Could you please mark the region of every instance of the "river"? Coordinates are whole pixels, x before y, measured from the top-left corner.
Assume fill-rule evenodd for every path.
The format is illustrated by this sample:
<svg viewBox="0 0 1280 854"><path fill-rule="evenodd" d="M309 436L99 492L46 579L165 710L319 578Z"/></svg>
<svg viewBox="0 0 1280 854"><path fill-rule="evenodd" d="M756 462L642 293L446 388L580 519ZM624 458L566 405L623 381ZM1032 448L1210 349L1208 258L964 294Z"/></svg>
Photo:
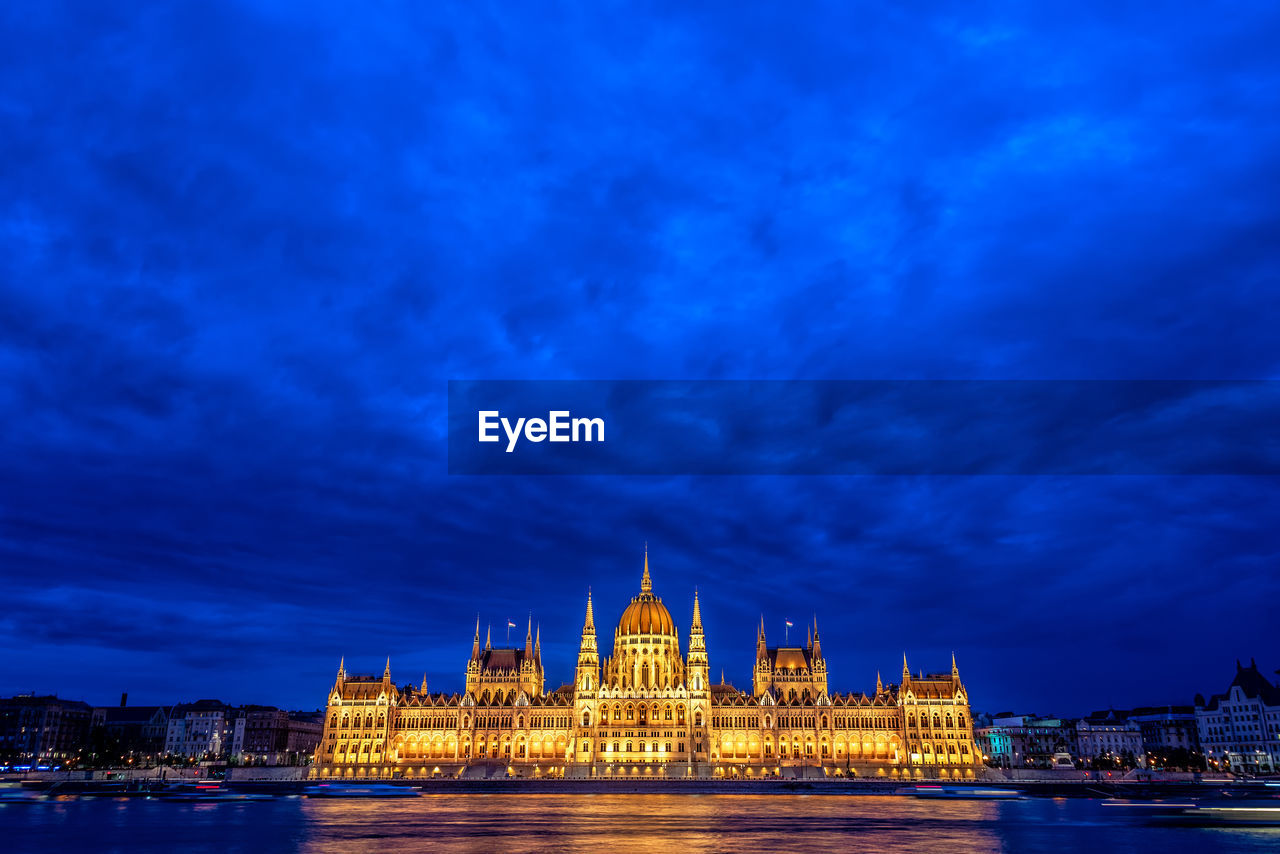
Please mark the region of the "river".
<svg viewBox="0 0 1280 854"><path fill-rule="evenodd" d="M145 799L65 798L37 805L0 805L0 849L11 854L70 850L104 852L411 852L579 852L598 854L667 851L689 854L704 852L866 851L953 854L980 852L1255 852L1280 850L1280 829L1158 827L1120 820L1097 801L1077 799L1031 799L1016 801L926 801L890 796L759 794L612 794L495 793L489 794L431 794L415 799L373 800L315 800L289 796L260 802L187 804Z"/></svg>

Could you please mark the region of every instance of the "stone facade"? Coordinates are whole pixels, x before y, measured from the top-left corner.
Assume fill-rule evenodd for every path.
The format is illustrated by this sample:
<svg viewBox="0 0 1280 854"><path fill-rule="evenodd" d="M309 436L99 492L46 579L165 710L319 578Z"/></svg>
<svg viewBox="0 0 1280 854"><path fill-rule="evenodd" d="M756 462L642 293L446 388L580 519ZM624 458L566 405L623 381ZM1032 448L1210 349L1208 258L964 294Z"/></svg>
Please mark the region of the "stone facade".
<svg viewBox="0 0 1280 854"><path fill-rule="evenodd" d="M341 663L328 699L323 733L312 774L321 778L468 776L674 777L851 776L964 779L974 777L982 762L974 743L968 696L953 658L950 673L911 675L905 657L900 682L885 685L877 675L875 694L828 692L826 662L815 620L804 647L769 647L761 624L751 692L711 682L700 605L696 593L686 656L670 612L653 592L646 553L640 590L624 611L615 628L611 654L601 660L592 601L588 593L574 682L545 692L539 635L530 623L523 648L495 649L487 636L482 648L477 624L463 694L431 694L426 687L395 686L388 661L381 678L349 676Z"/></svg>

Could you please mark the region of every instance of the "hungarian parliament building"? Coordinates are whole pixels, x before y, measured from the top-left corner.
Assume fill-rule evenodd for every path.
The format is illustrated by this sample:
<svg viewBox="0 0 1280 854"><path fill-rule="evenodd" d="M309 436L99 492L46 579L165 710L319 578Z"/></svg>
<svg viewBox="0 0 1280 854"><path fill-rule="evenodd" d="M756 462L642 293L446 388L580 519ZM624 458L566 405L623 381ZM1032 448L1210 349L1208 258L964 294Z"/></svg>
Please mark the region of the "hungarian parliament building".
<svg viewBox="0 0 1280 854"><path fill-rule="evenodd" d="M953 656L949 673L910 674L905 655L899 683L884 684L877 674L875 693L829 693L826 662L816 625L810 627L805 646L768 646L762 621L758 632L751 692L711 682L699 601L695 591L687 655L682 652L678 629L662 600L653 594L646 551L640 591L625 608L614 631L612 653L601 662L592 601L588 592L574 681L548 693L545 689L539 635L529 627L522 647L494 648L487 636L482 646L478 621L462 694L429 693L425 678L420 688L393 684L389 660L381 677L349 676L341 663L328 698L325 725L311 775L322 778L463 777L764 777L863 776L942 779L973 778L982 764L973 737L969 701Z"/></svg>

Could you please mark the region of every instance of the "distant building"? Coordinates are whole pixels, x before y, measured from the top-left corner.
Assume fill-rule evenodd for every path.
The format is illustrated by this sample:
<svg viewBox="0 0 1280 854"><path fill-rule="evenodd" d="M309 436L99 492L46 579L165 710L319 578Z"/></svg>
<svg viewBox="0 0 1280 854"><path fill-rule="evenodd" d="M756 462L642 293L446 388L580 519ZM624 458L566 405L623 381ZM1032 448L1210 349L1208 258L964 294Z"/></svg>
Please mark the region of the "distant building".
<svg viewBox="0 0 1280 854"><path fill-rule="evenodd" d="M1098 712L1076 722L1077 757L1086 761L1102 759L1119 759L1131 757L1137 765L1145 767L1142 730L1138 722L1130 720L1123 714L1112 709L1105 712Z"/></svg>
<svg viewBox="0 0 1280 854"><path fill-rule="evenodd" d="M0 758L12 761L59 762L76 758L87 744L93 709L86 702L60 699L54 696L19 695L14 697L0 700Z"/></svg>
<svg viewBox="0 0 1280 854"><path fill-rule="evenodd" d="M1167 754L1172 751L1184 750L1189 753L1199 752L1200 746L1196 714L1193 706L1170 706L1136 708L1125 714L1128 719L1138 724L1141 732L1143 752L1155 754Z"/></svg>
<svg viewBox="0 0 1280 854"><path fill-rule="evenodd" d="M123 756L141 756L162 754L165 750L169 723L169 708L162 706L126 706L122 705L115 707L98 707L93 710L92 727L103 736L102 741Z"/></svg>
<svg viewBox="0 0 1280 854"><path fill-rule="evenodd" d="M1058 718L1044 718L1031 715L1000 714L974 730L975 739L990 765L1007 768L1050 768L1055 766L1055 757L1061 754L1076 755L1075 733L1071 723Z"/></svg>
<svg viewBox="0 0 1280 854"><path fill-rule="evenodd" d="M309 762L320 742L323 725L322 714L318 712L310 714L284 711L272 707L248 706L236 720L231 752L241 762L266 765L294 765Z"/></svg>
<svg viewBox="0 0 1280 854"><path fill-rule="evenodd" d="M224 758L231 749L233 743L236 714L234 709L217 700L201 700L196 703L175 705L171 711L166 736L165 753L199 759L208 758Z"/></svg>
<svg viewBox="0 0 1280 854"><path fill-rule="evenodd" d="M1202 696L1197 695L1195 712L1200 743L1210 766L1245 774L1274 774L1280 766L1280 689L1260 673L1255 661L1251 660L1250 667L1242 667L1237 660L1235 677L1224 693L1214 695L1206 702Z"/></svg>

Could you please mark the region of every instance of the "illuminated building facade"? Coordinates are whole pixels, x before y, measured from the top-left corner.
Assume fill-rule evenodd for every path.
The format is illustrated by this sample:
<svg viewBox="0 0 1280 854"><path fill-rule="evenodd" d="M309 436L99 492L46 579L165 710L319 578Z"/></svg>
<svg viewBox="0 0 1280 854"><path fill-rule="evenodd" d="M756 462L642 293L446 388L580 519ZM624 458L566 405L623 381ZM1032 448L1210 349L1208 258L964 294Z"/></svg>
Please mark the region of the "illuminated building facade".
<svg viewBox="0 0 1280 854"><path fill-rule="evenodd" d="M573 683L545 692L540 639L530 621L523 648L494 648L488 636L482 648L477 624L463 694L430 694L424 677L420 687L394 685L388 662L381 677L349 677L341 663L327 702L324 731L312 774L319 777L546 776L593 777L638 776L663 777L864 776L962 779L974 777L982 762L974 743L968 698L953 657L950 673L911 675L904 657L900 682L885 685L877 675L875 693L830 694L821 639L814 624L803 647L770 647L760 624L751 692L711 682L700 605L696 592L686 656L670 612L653 592L646 553L640 591L629 603L615 627L611 654L601 660L592 601L589 593Z"/></svg>

